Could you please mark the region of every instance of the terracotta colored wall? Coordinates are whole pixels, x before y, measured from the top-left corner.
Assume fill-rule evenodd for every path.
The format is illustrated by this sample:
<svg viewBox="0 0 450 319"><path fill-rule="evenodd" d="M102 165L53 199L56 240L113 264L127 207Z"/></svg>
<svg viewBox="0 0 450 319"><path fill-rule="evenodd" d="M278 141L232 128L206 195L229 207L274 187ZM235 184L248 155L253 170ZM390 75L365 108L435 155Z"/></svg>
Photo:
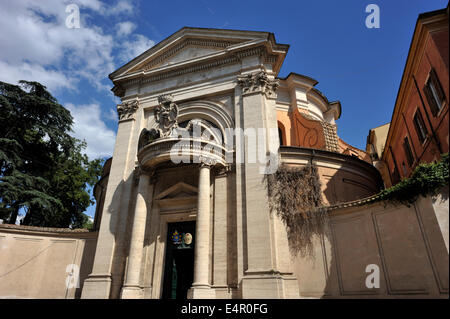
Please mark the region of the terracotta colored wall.
<svg viewBox="0 0 450 319"><path fill-rule="evenodd" d="M389 153L386 157L387 163L391 172L393 171L394 163L394 157L397 162L400 178L409 177L412 172L417 165L422 162L431 162L440 159L440 154L448 152L449 148L449 116L448 112L449 96L449 85L448 62L443 60L443 58L448 59L448 30L437 32L427 36L424 52L420 57L418 68L414 75L418 85L419 91L417 89L412 78L404 80L410 82L407 93L407 97L404 101L404 106L397 105L404 108L400 120L396 124L397 133L389 145L386 145L385 151ZM446 96L446 103L437 116L433 115L427 101L425 93L423 89L431 69L434 68ZM416 110L420 110L429 136L423 143L421 143L415 128L413 120ZM403 141L406 136L410 142L414 160L413 164L409 167L403 145ZM439 149L436 139L441 143L441 149ZM390 154L389 148L391 146L394 156ZM404 162L406 167L406 173L402 167Z"/></svg>
<svg viewBox="0 0 450 319"><path fill-rule="evenodd" d="M325 137L322 126L319 121L310 120L300 114L301 110L293 111L291 114L286 111L277 110L277 115L278 127L282 130L283 136L283 141L285 146L296 146L303 147L326 150L326 144ZM338 138L338 152L348 155L356 157L369 163L373 163L372 162L368 153L349 144Z"/></svg>
<svg viewBox="0 0 450 319"><path fill-rule="evenodd" d="M277 119L279 127L280 128L282 129L283 133L283 142L287 145L292 145L291 136L292 133L291 120L289 116L287 111L285 111L277 110Z"/></svg>

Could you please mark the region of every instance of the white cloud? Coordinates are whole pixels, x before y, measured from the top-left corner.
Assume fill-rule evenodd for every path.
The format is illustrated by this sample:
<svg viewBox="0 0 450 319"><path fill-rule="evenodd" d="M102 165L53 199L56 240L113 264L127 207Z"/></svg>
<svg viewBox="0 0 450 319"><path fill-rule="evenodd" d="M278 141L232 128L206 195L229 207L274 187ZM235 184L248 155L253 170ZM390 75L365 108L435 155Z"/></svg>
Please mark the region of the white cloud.
<svg viewBox="0 0 450 319"><path fill-rule="evenodd" d="M112 6L107 8L104 13L108 15L127 14L131 14L134 12L134 8L132 4L128 1L123 0L117 2L116 5Z"/></svg>
<svg viewBox="0 0 450 319"><path fill-rule="evenodd" d="M99 87L101 82L109 72L114 70L112 51L114 43L111 35L105 35L101 28L94 26L88 28L70 29L66 27L65 22L66 14L64 1L34 1L0 2L0 42L4 44L0 53L0 62L9 66L1 72L0 79L13 82L33 76L33 80L38 81L51 88L70 87L81 78L85 77L93 84ZM98 1L91 1L91 7L98 8Z"/></svg>
<svg viewBox="0 0 450 319"><path fill-rule="evenodd" d="M120 37L129 35L136 27L137 26L133 23L129 21L125 21L127 22L122 22L117 24L116 28L117 28L116 34Z"/></svg>
<svg viewBox="0 0 450 319"><path fill-rule="evenodd" d="M20 80L35 80L46 86L54 95L60 93L55 91L63 90L80 91L77 85L87 82L115 102L119 102L110 91L112 85L107 76L118 66L129 61L154 45L153 41L141 34L132 34L137 27L128 16L135 13L134 1L120 0L111 3L98 0L22 0L18 1L0 1L0 81L16 83ZM112 155L115 138L115 133L106 126L105 121L109 124L117 121L116 110L106 110L104 118L101 117L101 109L98 103L80 105L67 104L75 120L73 129L77 138L86 140L88 146L86 152L90 158ZM66 6L73 3L80 7L81 28L68 29L65 24L67 16ZM111 29L110 24L118 26ZM114 39L120 37L120 42Z"/></svg>
<svg viewBox="0 0 450 319"><path fill-rule="evenodd" d="M95 103L76 106L70 103L69 103L64 106L69 109L74 119L74 123L73 127L74 133L74 137L87 142L87 148L84 150L90 159L101 157L107 157L112 156L115 140L115 133L105 125L101 117L101 112L99 104Z"/></svg>
<svg viewBox="0 0 450 319"><path fill-rule="evenodd" d="M123 62L127 62L132 59L136 57L153 46L155 43L143 35L136 34L132 36L132 40L124 41L122 46L123 50L119 56Z"/></svg>
<svg viewBox="0 0 450 319"><path fill-rule="evenodd" d="M108 113L105 115L106 119L111 120L109 121L117 122L118 120L118 116L117 111L111 108L109 110L108 108Z"/></svg>
<svg viewBox="0 0 450 319"><path fill-rule="evenodd" d="M1 73L0 79L5 82L16 84L20 80L36 81L37 79L40 83L44 83L51 92L57 90L64 88L72 90L76 90L76 79L67 77L63 73L54 70L46 69L38 64L25 63L15 66L4 62L0 60L0 67Z"/></svg>
<svg viewBox="0 0 450 319"><path fill-rule="evenodd" d="M50 89L71 88L75 82L84 79L88 81L99 90L110 90L110 84L107 75L116 69L115 56L120 59L119 63L123 63L123 57L133 58L132 54L141 51L142 46L149 44L153 45L153 42L142 35L133 35L132 40L125 42L135 46L131 48L124 46L122 41L114 41L114 36L128 36L137 26L130 21L118 22L117 34L107 28L102 27L91 22L89 11L104 16L118 15L131 14L135 11L131 2L122 0L113 5L108 5L97 0L49 0L43 1L23 0L17 1L0 2L0 43L4 43L0 52L0 62L9 66L0 73L0 80L14 82L27 78L32 74L35 81L41 82ZM65 11L66 5L74 2L80 7L81 28L70 29L66 27L65 21L69 13Z"/></svg>

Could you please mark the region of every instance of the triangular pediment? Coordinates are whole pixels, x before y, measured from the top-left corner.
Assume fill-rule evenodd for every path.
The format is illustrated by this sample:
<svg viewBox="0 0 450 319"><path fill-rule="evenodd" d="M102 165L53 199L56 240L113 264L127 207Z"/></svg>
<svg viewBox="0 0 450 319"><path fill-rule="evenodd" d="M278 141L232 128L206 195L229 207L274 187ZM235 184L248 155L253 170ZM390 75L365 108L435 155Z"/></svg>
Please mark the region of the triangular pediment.
<svg viewBox="0 0 450 319"><path fill-rule="evenodd" d="M228 52L241 49L241 47L249 47L262 44L269 41L274 49L280 45L276 44L272 34L267 32L234 30L191 28L185 27L157 44L109 75L110 79L114 81L136 76L143 73L164 71L165 69L180 66L184 67L188 64L210 59L220 58L221 54L225 55ZM281 45L281 50L285 54L288 46Z"/></svg>
<svg viewBox="0 0 450 319"><path fill-rule="evenodd" d="M189 198L193 196L197 196L198 190L196 187L190 185L183 182L180 182L170 187L158 194L155 198L156 200L175 199L185 198Z"/></svg>
<svg viewBox="0 0 450 319"><path fill-rule="evenodd" d="M158 68L192 60L210 55L222 51L228 47L239 42L223 41L203 39L187 38L170 47L164 49L161 53L146 59L144 63L140 63L126 73L132 73L138 71L147 71Z"/></svg>

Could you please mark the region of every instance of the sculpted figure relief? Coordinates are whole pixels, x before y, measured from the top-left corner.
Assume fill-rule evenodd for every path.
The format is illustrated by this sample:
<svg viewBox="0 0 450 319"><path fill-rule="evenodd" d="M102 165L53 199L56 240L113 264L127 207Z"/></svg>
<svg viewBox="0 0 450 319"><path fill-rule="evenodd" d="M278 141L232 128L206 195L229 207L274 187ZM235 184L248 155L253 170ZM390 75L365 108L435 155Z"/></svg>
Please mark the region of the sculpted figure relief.
<svg viewBox="0 0 450 319"><path fill-rule="evenodd" d="M139 150L146 145L159 138L171 136L173 130L178 127L177 118L179 113L178 106L173 101L173 97L170 95L162 95L158 97L159 105L155 108L154 113L155 120L158 125L158 128L153 128L149 130L145 128L142 130L139 138L138 147Z"/></svg>
<svg viewBox="0 0 450 319"><path fill-rule="evenodd" d="M170 95L162 95L158 97L159 105L155 109L154 114L156 122L159 124L159 128L160 136L163 137L170 136L173 129L177 127L178 107L173 101L173 97Z"/></svg>

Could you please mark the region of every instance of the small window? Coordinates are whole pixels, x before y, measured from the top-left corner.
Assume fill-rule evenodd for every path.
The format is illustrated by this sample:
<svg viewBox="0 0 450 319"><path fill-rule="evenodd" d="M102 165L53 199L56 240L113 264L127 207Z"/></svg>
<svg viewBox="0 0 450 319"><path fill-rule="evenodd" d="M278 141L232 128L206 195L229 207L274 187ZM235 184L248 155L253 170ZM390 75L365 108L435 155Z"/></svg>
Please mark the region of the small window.
<svg viewBox="0 0 450 319"><path fill-rule="evenodd" d="M440 82L434 69L431 69L430 74L428 80L425 85L424 90L428 103L431 109L433 115L436 116L443 107L445 103L445 95Z"/></svg>
<svg viewBox="0 0 450 319"><path fill-rule="evenodd" d="M418 109L415 114L413 119L416 131L420 141L422 143L424 142L427 136L427 130L422 117L420 110Z"/></svg>
<svg viewBox="0 0 450 319"><path fill-rule="evenodd" d="M403 145L405 152L406 158L409 166L411 166L413 164L414 158L411 149L409 141L407 137L406 138L405 136Z"/></svg>

